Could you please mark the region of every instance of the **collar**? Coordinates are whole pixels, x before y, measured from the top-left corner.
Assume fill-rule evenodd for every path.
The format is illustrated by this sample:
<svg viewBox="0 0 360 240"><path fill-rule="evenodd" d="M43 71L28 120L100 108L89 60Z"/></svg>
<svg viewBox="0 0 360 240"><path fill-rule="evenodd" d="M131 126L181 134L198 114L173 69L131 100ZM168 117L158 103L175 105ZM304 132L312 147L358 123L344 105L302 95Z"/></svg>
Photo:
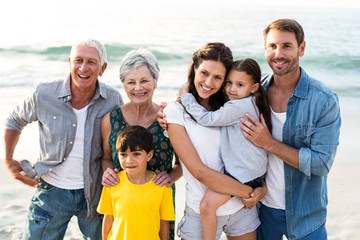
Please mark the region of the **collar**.
<svg viewBox="0 0 360 240"><path fill-rule="evenodd" d="M302 67L300 67L300 75L299 80L294 91L293 96L297 96L295 97L306 99L308 94L310 83L310 78L306 72L304 71ZM272 74L268 74L263 77L262 82L263 87L266 89L268 88L270 84L273 80L273 74L271 73Z"/></svg>
<svg viewBox="0 0 360 240"><path fill-rule="evenodd" d="M57 97L60 98L61 98L66 102L70 101L72 97L71 88L71 75L69 74L66 79L62 84L60 88L60 90ZM96 89L93 99L98 99L100 96L105 99L107 98L107 94L105 85L98 80L96 85Z"/></svg>

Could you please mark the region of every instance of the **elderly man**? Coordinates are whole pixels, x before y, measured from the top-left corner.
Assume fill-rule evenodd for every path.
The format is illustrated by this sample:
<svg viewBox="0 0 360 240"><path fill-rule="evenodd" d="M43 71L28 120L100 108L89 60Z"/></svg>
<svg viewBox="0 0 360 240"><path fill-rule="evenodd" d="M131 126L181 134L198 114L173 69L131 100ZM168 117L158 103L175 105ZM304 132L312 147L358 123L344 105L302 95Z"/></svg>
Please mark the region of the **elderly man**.
<svg viewBox="0 0 360 240"><path fill-rule="evenodd" d="M101 229L102 221L96 211L101 191L101 172L102 142L100 130L101 117L115 107L123 103L120 93L116 90L102 83L97 79L103 74L107 67L107 55L105 47L99 41L91 39L74 44L68 58L70 73L66 79L38 84L30 96L24 100L22 104L16 107L5 120L4 141L4 157L5 163L11 173L15 178L28 185L36 187L29 209L28 219L23 235L23 239L63 239L68 223L73 216L77 216L79 228L86 239L101 239ZM13 160L13 154L23 128L29 123L38 121L40 142L40 153L38 161L30 171L28 176L21 173L23 169L19 161Z"/></svg>

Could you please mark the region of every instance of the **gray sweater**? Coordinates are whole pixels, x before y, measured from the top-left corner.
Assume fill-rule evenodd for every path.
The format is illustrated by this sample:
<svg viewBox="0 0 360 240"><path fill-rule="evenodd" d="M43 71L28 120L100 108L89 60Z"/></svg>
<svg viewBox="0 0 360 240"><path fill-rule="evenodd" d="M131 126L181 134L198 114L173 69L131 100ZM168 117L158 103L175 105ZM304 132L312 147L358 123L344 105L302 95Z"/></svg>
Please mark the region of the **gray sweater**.
<svg viewBox="0 0 360 240"><path fill-rule="evenodd" d="M245 183L257 178L265 174L267 168L268 160L267 152L263 149L256 146L244 137L241 131L240 124L240 118L244 116L245 113L249 113L254 116L259 116L258 109L254 101L254 97L249 97L241 99L233 100L226 102L223 107L215 111L207 111L203 106L198 103L193 95L189 93L186 93L181 96L181 100L186 109L200 125L209 127L214 126L221 127L221 156L225 166L226 171L242 183ZM203 139L207 139L205 135Z"/></svg>

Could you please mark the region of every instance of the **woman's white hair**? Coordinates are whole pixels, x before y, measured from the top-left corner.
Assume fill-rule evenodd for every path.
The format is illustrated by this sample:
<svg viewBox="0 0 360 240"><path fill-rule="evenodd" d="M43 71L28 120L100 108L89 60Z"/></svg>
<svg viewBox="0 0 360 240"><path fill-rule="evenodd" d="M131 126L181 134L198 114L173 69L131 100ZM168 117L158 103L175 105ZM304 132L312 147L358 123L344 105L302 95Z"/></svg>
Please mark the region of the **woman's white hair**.
<svg viewBox="0 0 360 240"><path fill-rule="evenodd" d="M158 66L158 61L154 54L150 51L148 49L140 47L139 49L130 51L125 55L120 64L120 78L121 82L124 82L126 75L132 70L142 66L146 66L149 70L151 74L154 79L155 84L157 84L158 79L160 70Z"/></svg>

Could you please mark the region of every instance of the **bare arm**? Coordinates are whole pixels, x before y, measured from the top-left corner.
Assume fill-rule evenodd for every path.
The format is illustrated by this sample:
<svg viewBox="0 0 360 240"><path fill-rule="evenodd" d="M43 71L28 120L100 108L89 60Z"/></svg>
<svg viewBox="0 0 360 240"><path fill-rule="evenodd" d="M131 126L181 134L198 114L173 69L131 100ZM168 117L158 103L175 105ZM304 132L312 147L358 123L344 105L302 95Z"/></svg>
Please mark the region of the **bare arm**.
<svg viewBox="0 0 360 240"><path fill-rule="evenodd" d="M220 193L242 197L249 198L252 191L252 188L237 181L217 171L206 166L201 160L197 153L197 152L188 136L186 131L184 127L178 124L168 124L168 133L173 147L175 151L181 160L187 168L196 179L210 188L215 191Z"/></svg>
<svg viewBox="0 0 360 240"><path fill-rule="evenodd" d="M102 239L108 239L108 236L112 227L113 221L114 220L113 215L104 215L103 219L102 230Z"/></svg>
<svg viewBox="0 0 360 240"><path fill-rule="evenodd" d="M249 121L244 118L241 118L242 125L241 126L244 136L257 146L262 148L274 154L281 159L286 163L295 168L299 169L299 149L294 148L287 145L273 138L267 127L264 119L262 115L260 117L261 122L253 116L249 114L246 114L246 117L250 119L253 123L253 124Z"/></svg>
<svg viewBox="0 0 360 240"><path fill-rule="evenodd" d="M103 146L103 155L101 163L103 172L102 183L105 186L111 186L116 185L119 181L115 170L114 169L113 160L111 154L111 148L109 142L109 138L111 130L110 119L110 113L107 113L103 118L101 122L101 131Z"/></svg>
<svg viewBox="0 0 360 240"><path fill-rule="evenodd" d="M39 183L34 179L29 177L24 174L21 173L23 169L22 168L19 162L13 159L13 156L15 149L20 137L20 132L13 130L5 129L4 132L4 161L6 166L14 178L24 183L25 184L33 187L37 185Z"/></svg>
<svg viewBox="0 0 360 240"><path fill-rule="evenodd" d="M169 238L169 221L161 220L160 221L160 227L159 236L161 240L168 240Z"/></svg>

